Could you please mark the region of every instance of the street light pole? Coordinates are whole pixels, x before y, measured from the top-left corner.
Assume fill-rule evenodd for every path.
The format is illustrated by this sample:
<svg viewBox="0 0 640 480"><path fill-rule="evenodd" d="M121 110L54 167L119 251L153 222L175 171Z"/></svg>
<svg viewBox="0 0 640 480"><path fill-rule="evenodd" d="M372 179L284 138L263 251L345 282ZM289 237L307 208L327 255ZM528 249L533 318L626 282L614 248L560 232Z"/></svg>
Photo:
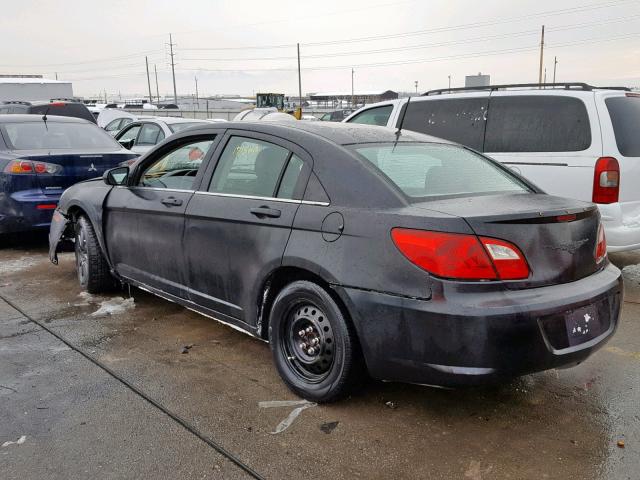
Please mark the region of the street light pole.
<svg viewBox="0 0 640 480"><path fill-rule="evenodd" d="M555 85L556 81L556 68L558 63L557 58L558 57L554 56L554 60L553 77L553 82Z"/></svg>
<svg viewBox="0 0 640 480"><path fill-rule="evenodd" d="M300 50L299 43L297 43L297 53L298 69L298 73L299 95L299 105L298 109L296 113L296 117L299 121L300 120L302 116L302 100L301 77L300 54Z"/></svg>
<svg viewBox="0 0 640 480"><path fill-rule="evenodd" d="M418 80L416 80L414 81L415 87L415 91L417 95L418 92Z"/></svg>
<svg viewBox="0 0 640 480"><path fill-rule="evenodd" d="M351 108L355 108L354 103L354 70L352 67L351 72Z"/></svg>

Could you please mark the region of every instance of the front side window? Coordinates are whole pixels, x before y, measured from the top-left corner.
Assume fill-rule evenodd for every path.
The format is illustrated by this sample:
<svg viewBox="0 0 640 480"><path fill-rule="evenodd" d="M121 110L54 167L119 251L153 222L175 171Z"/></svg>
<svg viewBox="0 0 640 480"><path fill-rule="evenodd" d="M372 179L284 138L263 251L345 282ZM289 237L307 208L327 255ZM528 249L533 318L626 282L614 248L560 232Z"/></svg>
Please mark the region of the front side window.
<svg viewBox="0 0 640 480"><path fill-rule="evenodd" d="M351 118L348 123L353 123L371 125L386 126L393 109L392 105L382 106L368 109Z"/></svg>
<svg viewBox="0 0 640 480"><path fill-rule="evenodd" d="M133 125L126 130L122 134L118 139L118 141L125 141L129 140L134 139L137 137L139 130L140 132L141 125Z"/></svg>
<svg viewBox="0 0 640 480"><path fill-rule="evenodd" d="M289 150L268 142L242 137L231 137L220 158L209 187L210 192L263 197L274 197L280 176L289 156Z"/></svg>
<svg viewBox="0 0 640 480"><path fill-rule="evenodd" d="M591 144L591 132L588 113L585 105L580 99L554 95L519 95L516 96L492 97L490 101L484 148L485 152L569 152L586 150Z"/></svg>
<svg viewBox="0 0 640 480"><path fill-rule="evenodd" d="M408 102L405 118L402 121L402 128L426 134L456 142L477 150L482 150L483 146L488 102L488 97L444 99Z"/></svg>
<svg viewBox="0 0 640 480"><path fill-rule="evenodd" d="M640 97L634 96L621 96L617 97L606 98L605 103L610 115L617 146L620 154L626 157L640 157Z"/></svg>
<svg viewBox="0 0 640 480"><path fill-rule="evenodd" d="M137 145L155 145L160 140L159 137L162 133L161 129L158 125L150 123L144 123L137 141ZM164 138L164 135L161 137Z"/></svg>
<svg viewBox="0 0 640 480"><path fill-rule="evenodd" d="M203 161L213 142L213 138L209 139L194 141L182 145L163 155L144 170L139 181L139 185L144 187L165 188L185 190L189 190L193 189L193 182L202 165Z"/></svg>
<svg viewBox="0 0 640 480"><path fill-rule="evenodd" d="M529 188L517 178L488 159L460 146L434 143L384 144L358 144L350 146L361 158L384 174L390 181L409 197L419 199L446 196L470 196L487 194L531 192Z"/></svg>

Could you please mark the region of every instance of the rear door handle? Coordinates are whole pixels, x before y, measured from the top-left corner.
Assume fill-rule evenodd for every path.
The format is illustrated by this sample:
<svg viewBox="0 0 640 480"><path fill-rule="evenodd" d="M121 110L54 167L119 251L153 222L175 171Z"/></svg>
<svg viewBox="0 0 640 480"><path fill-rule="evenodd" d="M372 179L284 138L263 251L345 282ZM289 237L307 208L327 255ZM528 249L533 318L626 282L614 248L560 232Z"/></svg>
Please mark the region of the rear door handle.
<svg viewBox="0 0 640 480"><path fill-rule="evenodd" d="M182 199L179 199L172 196L169 197L161 199L161 203L167 206L181 206L183 203Z"/></svg>
<svg viewBox="0 0 640 480"><path fill-rule="evenodd" d="M251 213L259 218L269 217L273 218L277 218L281 216L281 211L276 209L272 209L266 206L260 206L262 207L252 208L250 210Z"/></svg>

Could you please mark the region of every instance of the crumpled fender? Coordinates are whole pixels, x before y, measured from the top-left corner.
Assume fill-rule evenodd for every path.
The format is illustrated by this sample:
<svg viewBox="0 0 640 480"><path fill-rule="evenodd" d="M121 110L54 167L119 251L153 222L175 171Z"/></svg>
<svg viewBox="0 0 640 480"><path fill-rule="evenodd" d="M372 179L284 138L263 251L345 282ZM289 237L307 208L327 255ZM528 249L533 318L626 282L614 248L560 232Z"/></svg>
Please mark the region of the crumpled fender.
<svg viewBox="0 0 640 480"><path fill-rule="evenodd" d="M52 263L58 265L58 259L57 254L58 250L58 246L67 228L71 221L71 219L60 212L57 208L53 215L49 233L49 257Z"/></svg>

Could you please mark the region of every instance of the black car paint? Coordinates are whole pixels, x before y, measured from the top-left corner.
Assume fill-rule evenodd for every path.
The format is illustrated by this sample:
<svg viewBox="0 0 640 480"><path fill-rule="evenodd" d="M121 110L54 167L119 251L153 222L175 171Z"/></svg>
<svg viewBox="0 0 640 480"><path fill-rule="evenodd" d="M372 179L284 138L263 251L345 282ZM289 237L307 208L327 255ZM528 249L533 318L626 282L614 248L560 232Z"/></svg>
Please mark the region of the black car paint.
<svg viewBox="0 0 640 480"><path fill-rule="evenodd" d="M54 261L58 243L73 216L84 210L91 220L115 276L265 339L271 281L283 269L305 272L328 286L343 303L355 325L369 371L376 378L423 383L458 384L581 362L615 332L623 289L620 271L606 261L596 266L593 254L599 215L591 204L544 195L533 185L529 194L496 197L453 198L413 203L341 145L357 143L389 141L443 141L409 131L398 135L391 129L345 124L297 124L289 126L267 124L231 123L220 126L198 126L174 136L140 158L128 179L134 185L141 169L171 145L197 135L216 135L216 142L194 184L195 193L183 192L184 226L177 233L167 232L161 225L137 224L135 213L130 223L112 224L114 211L133 212L144 204L164 215L142 214L150 219L179 218L158 202L169 192L82 183L68 189L60 202L59 213L66 218L53 224L50 236L50 256ZM459 282L435 278L406 260L391 241L390 230L399 227L494 236L521 243L533 273L528 281ZM306 166L303 181L307 183L302 200L236 198L206 194L206 188L225 140L230 131L283 144L301 153ZM554 348L542 325L549 317L563 322L563 314L595 300L600 301L607 328L598 338L572 348ZM282 211L279 219L258 219L249 212L257 205ZM561 245L586 237L578 257ZM138 272L121 267L123 258L140 258ZM558 223L557 215L581 214L576 222ZM176 257L150 266L162 254ZM576 263L576 259L587 263L586 270ZM203 254L209 252L224 252L219 256ZM547 243L560 248L545 250Z"/></svg>

